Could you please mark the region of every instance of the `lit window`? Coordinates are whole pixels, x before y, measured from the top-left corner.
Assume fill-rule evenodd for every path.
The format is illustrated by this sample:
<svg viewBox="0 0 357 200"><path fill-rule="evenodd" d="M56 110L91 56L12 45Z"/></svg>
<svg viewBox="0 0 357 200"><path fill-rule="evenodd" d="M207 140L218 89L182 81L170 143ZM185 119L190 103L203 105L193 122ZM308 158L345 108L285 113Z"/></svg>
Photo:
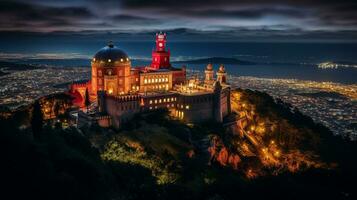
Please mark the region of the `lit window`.
<svg viewBox="0 0 357 200"><path fill-rule="evenodd" d="M152 107L148 108L151 110L152 110Z"/></svg>
<svg viewBox="0 0 357 200"><path fill-rule="evenodd" d="M171 101L174 101L174 98L171 98Z"/></svg>
<svg viewBox="0 0 357 200"><path fill-rule="evenodd" d="M183 108L183 105L181 105L181 108Z"/></svg>
<svg viewBox="0 0 357 200"><path fill-rule="evenodd" d="M167 102L170 102L170 98L167 98Z"/></svg>
<svg viewBox="0 0 357 200"><path fill-rule="evenodd" d="M111 62L111 59L108 59L108 62Z"/></svg>
<svg viewBox="0 0 357 200"><path fill-rule="evenodd" d="M162 103L162 101L163 100L159 99L159 103Z"/></svg>
<svg viewBox="0 0 357 200"><path fill-rule="evenodd" d="M148 82L151 83L151 79L149 79Z"/></svg>
<svg viewBox="0 0 357 200"><path fill-rule="evenodd" d="M147 79L144 79L144 83L147 83Z"/></svg>
<svg viewBox="0 0 357 200"><path fill-rule="evenodd" d="M129 58L126 58L126 61L129 61Z"/></svg>
<svg viewBox="0 0 357 200"><path fill-rule="evenodd" d="M164 97L163 102L166 102L166 98L165 99Z"/></svg>
<svg viewBox="0 0 357 200"><path fill-rule="evenodd" d="M189 109L189 105L186 105L186 109L188 110Z"/></svg>
<svg viewBox="0 0 357 200"><path fill-rule="evenodd" d="M154 104L157 104L157 100L153 101L156 103Z"/></svg>
<svg viewBox="0 0 357 200"><path fill-rule="evenodd" d="M155 82L158 82L158 79L156 77Z"/></svg>
<svg viewBox="0 0 357 200"><path fill-rule="evenodd" d="M168 82L168 78L164 79L167 81L165 82Z"/></svg>
<svg viewBox="0 0 357 200"><path fill-rule="evenodd" d="M124 61L122 57L120 60L122 63Z"/></svg>
<svg viewBox="0 0 357 200"><path fill-rule="evenodd" d="M149 104L152 104L152 100L151 101L150 99Z"/></svg>
<svg viewBox="0 0 357 200"><path fill-rule="evenodd" d="M155 109L157 109L157 106L155 106Z"/></svg>
<svg viewBox="0 0 357 200"><path fill-rule="evenodd" d="M135 79L137 83L139 80L138 78Z"/></svg>

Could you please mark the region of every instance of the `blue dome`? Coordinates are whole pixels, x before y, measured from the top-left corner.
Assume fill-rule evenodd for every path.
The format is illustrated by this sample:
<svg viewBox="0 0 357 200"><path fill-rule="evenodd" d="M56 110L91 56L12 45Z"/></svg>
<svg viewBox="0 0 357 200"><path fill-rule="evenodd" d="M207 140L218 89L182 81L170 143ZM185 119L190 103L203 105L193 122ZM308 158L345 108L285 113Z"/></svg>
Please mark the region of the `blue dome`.
<svg viewBox="0 0 357 200"><path fill-rule="evenodd" d="M94 62L98 61L111 62L117 62L115 61L122 62L128 62L129 60L129 58L127 54L122 50L110 43L108 45L101 49L94 55L93 60Z"/></svg>

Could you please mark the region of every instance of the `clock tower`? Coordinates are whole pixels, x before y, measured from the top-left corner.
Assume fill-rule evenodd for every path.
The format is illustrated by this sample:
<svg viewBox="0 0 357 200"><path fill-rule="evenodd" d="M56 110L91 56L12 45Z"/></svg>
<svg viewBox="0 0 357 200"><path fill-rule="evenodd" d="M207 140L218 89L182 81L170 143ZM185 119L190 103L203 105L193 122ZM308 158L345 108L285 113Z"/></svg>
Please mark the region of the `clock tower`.
<svg viewBox="0 0 357 200"><path fill-rule="evenodd" d="M155 48L152 53L152 60L151 67L155 69L165 69L171 67L170 60L170 51L168 50L166 50L166 41L167 43L166 37L166 33L163 33L161 32L156 34L156 44Z"/></svg>

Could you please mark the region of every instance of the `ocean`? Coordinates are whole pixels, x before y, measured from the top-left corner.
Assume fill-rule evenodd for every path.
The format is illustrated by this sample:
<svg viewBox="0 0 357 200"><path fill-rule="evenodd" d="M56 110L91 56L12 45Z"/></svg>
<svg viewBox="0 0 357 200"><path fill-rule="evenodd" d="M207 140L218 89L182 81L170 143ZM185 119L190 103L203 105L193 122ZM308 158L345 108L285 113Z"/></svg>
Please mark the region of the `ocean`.
<svg viewBox="0 0 357 200"><path fill-rule="evenodd" d="M216 57L235 58L241 60L254 62L257 64L251 65L225 64L227 72L232 75L243 76L251 76L267 78L288 78L318 81L327 81L351 84L357 84L357 68L351 67L346 67L335 69L319 69L316 64L328 61L353 63L357 65L357 44L337 43L267 43L223 42L172 42L168 41L168 46L171 52L172 61L174 66L180 66L185 63L175 63L175 61L195 60L193 59ZM18 45L11 45L4 42L0 47L0 55L15 54L21 55L25 58L28 53L32 59L27 59L27 62L55 65L67 65L72 66L80 65L89 67L91 56L102 47L105 46L107 41L102 41L100 39L91 41L80 40L66 41L59 42L54 40L44 42L40 40L23 42ZM154 46L154 42L133 42L114 42L116 46L124 50L133 60L133 66L138 66L150 63L151 53ZM186 64L188 69L203 70L206 64ZM218 68L219 63L214 63L215 67Z"/></svg>

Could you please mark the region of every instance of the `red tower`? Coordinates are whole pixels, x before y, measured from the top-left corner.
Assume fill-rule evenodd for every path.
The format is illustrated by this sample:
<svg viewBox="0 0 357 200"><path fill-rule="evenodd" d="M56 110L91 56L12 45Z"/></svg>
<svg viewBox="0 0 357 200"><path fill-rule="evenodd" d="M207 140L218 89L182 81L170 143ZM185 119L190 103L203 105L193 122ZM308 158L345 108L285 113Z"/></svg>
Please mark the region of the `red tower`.
<svg viewBox="0 0 357 200"><path fill-rule="evenodd" d="M156 34L156 46L152 53L152 60L151 67L155 69L169 68L171 66L170 61L170 52L168 49L166 52L166 33L161 33L161 32Z"/></svg>

